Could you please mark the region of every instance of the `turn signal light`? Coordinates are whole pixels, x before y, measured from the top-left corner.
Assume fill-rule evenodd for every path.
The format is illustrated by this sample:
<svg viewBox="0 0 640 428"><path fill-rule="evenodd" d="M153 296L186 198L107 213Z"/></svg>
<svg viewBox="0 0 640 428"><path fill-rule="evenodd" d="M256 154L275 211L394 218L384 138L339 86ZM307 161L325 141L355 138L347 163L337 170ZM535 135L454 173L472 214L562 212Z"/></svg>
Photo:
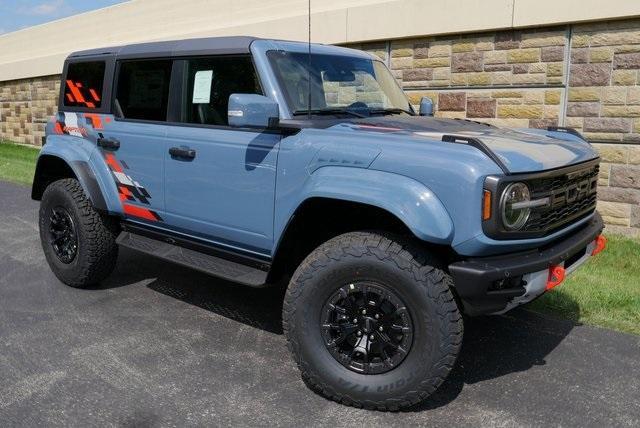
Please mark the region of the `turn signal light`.
<svg viewBox="0 0 640 428"><path fill-rule="evenodd" d="M596 237L595 242L595 247L590 255L594 256L603 251L606 247L607 240L606 239L603 235L600 235Z"/></svg>
<svg viewBox="0 0 640 428"><path fill-rule="evenodd" d="M547 291L561 284L565 278L565 269L561 266L552 266L549 270L548 280L545 289Z"/></svg>
<svg viewBox="0 0 640 428"><path fill-rule="evenodd" d="M483 199L483 204L482 219L486 221L490 219L491 217L491 192L487 190L484 190Z"/></svg>

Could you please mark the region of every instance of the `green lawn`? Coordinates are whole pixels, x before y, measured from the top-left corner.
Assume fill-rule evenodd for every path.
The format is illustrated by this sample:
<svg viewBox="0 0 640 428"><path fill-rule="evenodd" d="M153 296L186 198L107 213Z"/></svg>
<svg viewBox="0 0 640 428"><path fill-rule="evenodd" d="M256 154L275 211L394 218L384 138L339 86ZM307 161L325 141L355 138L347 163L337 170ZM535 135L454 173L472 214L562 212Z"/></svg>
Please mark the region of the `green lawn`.
<svg viewBox="0 0 640 428"><path fill-rule="evenodd" d="M629 333L640 334L640 241L617 236L608 236L607 249L592 259L579 269L562 284L532 303L529 308L535 311L559 316L578 322L610 328Z"/></svg>
<svg viewBox="0 0 640 428"><path fill-rule="evenodd" d="M33 179L35 168L35 162L39 152L38 148L15 144L5 141L0 141L0 180L4 180L21 184L31 184Z"/></svg>
<svg viewBox="0 0 640 428"><path fill-rule="evenodd" d="M529 305L531 310L562 317L578 322L605 327L640 335L640 241L616 236L609 236L608 248L577 271L566 282ZM0 179L17 183L28 184L32 182L38 150L30 147L0 141Z"/></svg>

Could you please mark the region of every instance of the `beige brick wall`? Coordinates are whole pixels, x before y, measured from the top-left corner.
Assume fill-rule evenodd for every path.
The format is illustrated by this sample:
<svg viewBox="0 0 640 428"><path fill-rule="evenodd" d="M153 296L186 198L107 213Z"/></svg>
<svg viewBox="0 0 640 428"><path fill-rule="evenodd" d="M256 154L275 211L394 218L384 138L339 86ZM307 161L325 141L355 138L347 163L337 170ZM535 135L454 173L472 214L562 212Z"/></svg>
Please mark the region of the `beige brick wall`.
<svg viewBox="0 0 640 428"><path fill-rule="evenodd" d="M423 96L430 97L436 105L436 116L468 118L503 126L544 128L553 124L575 127L594 143L603 158L599 195L599 209L611 230L640 236L640 19L537 29L495 32L472 35L431 37L377 42L350 46L373 52L387 63L415 106ZM40 144L46 121L55 112L59 86L59 75L49 77L0 83L0 138L36 145ZM353 88L326 88L341 97L350 96Z"/></svg>
<svg viewBox="0 0 640 428"><path fill-rule="evenodd" d="M381 44L360 46L387 61L394 75L408 93L412 104L417 105L423 96L430 97L438 107L436 113L438 117L479 119L499 126L540 127L558 124L561 113L562 92L566 69L564 60L568 42L567 27L549 29L499 32L487 34L429 38L393 41L387 46Z"/></svg>
<svg viewBox="0 0 640 428"><path fill-rule="evenodd" d="M48 118L55 114L60 87L60 76L45 77L25 80L0 82L0 139L6 139L17 142L36 145L40 145Z"/></svg>

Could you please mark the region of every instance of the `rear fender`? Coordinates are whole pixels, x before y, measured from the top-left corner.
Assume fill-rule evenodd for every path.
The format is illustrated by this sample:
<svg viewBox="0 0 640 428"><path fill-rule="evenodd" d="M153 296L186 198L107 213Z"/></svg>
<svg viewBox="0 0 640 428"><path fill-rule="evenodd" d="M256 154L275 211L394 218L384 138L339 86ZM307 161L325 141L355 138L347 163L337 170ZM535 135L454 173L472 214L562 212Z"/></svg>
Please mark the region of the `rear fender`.
<svg viewBox="0 0 640 428"><path fill-rule="evenodd" d="M109 169L99 149L92 142L85 139L67 135L49 135L40 153L37 164L32 192L32 197L37 200L41 194L39 190L41 178L44 174L42 169L46 162L47 158L54 157L60 159L68 165L80 183L83 189L95 208L113 214L123 214L116 186Z"/></svg>

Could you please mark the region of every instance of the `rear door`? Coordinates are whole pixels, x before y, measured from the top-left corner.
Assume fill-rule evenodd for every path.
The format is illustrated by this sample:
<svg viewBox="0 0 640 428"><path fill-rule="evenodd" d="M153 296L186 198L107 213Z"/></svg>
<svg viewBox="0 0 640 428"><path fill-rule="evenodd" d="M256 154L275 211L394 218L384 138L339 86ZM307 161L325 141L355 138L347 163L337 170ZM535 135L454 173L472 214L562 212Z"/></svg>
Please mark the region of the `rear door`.
<svg viewBox="0 0 640 428"><path fill-rule="evenodd" d="M232 128L228 126L227 111L229 96L234 93L262 93L250 55L183 59L180 64L182 86L179 91L180 107L176 113L175 122L169 124L165 154L165 181L166 221L175 228L209 239L224 247L261 254L269 254L273 240L273 216L277 154L280 134L259 130Z"/></svg>
<svg viewBox="0 0 640 428"><path fill-rule="evenodd" d="M114 90L113 110L115 115L115 121L104 129L102 150L106 160L114 176L125 215L128 219L148 223L156 223L164 221L164 183L163 179L167 128L166 121L172 63L171 59L155 59L151 60L135 60L118 62L116 70L116 86Z"/></svg>

